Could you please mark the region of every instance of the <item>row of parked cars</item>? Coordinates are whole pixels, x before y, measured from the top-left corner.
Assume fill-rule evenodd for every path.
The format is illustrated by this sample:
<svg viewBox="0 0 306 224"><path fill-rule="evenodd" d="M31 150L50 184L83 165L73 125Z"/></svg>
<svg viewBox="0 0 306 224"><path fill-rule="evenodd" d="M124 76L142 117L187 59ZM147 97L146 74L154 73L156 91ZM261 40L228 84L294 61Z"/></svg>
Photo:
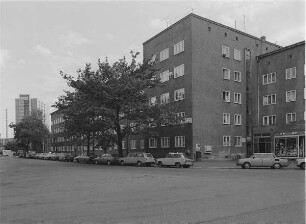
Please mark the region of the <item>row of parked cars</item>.
<svg viewBox="0 0 306 224"><path fill-rule="evenodd" d="M157 165L160 167L169 167L173 166L179 168L181 167L188 168L194 164L194 160L189 159L184 153L168 153L165 158L161 158L155 159L150 153L140 152L133 152L129 153L126 157L119 157L118 155L112 154L107 153L100 156L89 156L84 154L75 157L68 153L48 153L40 153L33 155L28 155L27 159L28 158L48 160L61 161L66 161L80 163L93 163L97 165L101 164L110 165L127 165L148 166Z"/></svg>

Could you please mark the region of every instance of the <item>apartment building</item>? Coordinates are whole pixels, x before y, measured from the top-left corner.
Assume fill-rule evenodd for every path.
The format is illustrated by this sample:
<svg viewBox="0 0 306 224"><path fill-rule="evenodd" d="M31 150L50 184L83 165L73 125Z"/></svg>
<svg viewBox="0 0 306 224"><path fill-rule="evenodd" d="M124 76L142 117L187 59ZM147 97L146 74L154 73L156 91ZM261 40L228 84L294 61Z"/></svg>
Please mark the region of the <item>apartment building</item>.
<svg viewBox="0 0 306 224"><path fill-rule="evenodd" d="M163 156L168 152L179 151L194 156L197 151L204 155L216 157L227 157L238 154L247 154L247 142L251 151L252 133L251 129L252 115L252 109L250 105L252 97L252 85L248 84L253 75L257 74L256 56L277 50L280 46L266 41L265 37L259 38L194 14L190 14L143 43L144 59L155 58L157 62L156 66L160 69L159 75L165 86L149 90L148 93L151 97L151 103L172 103L177 105L177 114L186 118L185 124L177 127L157 127L159 136L145 140L145 149L157 157Z"/></svg>
<svg viewBox="0 0 306 224"><path fill-rule="evenodd" d="M254 152L267 152L275 153L276 156L285 157L305 157L305 66L305 41L303 41L266 54L259 55L257 64L258 70L256 78L253 83L256 83L257 87L254 108L255 114L254 121Z"/></svg>

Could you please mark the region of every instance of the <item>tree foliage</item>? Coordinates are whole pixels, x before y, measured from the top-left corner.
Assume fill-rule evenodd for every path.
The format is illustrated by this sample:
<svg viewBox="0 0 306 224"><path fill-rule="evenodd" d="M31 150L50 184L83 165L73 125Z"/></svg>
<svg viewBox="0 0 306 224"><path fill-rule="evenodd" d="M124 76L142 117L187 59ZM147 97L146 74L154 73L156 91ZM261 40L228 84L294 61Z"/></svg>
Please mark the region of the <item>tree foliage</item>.
<svg viewBox="0 0 306 224"><path fill-rule="evenodd" d="M28 116L26 116L17 124L10 124L10 128L14 128L14 140L15 138L17 143L26 153L30 149L38 152L42 150L43 141L49 136L49 131L48 129L43 122L43 118L42 113L41 111L37 111Z"/></svg>
<svg viewBox="0 0 306 224"><path fill-rule="evenodd" d="M129 64L124 57L112 65L108 63L107 58L104 62L98 61L98 69L93 71L90 64L86 65L84 70L78 70L76 78L71 75L65 74L62 71L61 74L73 91L66 91L65 95L61 96L54 106L64 113L67 130L78 133L89 138L95 135L99 145L106 147L114 144L118 145L119 156L123 156L122 146L121 143L124 137L131 134L150 133L148 127L154 123L166 122L171 123L175 114L171 112L171 105L149 105L149 97L146 90L162 85L156 75L157 70L154 67L154 62L148 60L137 64L136 60L138 53L134 54L131 51L132 59Z"/></svg>

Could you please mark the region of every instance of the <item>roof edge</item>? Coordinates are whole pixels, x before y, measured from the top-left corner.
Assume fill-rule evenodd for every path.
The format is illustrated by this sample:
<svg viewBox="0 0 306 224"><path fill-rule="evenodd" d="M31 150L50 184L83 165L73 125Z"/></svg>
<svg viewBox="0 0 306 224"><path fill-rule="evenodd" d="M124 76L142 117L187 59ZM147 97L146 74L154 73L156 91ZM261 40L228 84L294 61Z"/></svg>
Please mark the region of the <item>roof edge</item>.
<svg viewBox="0 0 306 224"><path fill-rule="evenodd" d="M301 45L305 45L305 41L306 40L302 41L289 45L285 47L283 47L279 49L263 54L259 55L258 58L262 58L273 54L277 53L293 48Z"/></svg>

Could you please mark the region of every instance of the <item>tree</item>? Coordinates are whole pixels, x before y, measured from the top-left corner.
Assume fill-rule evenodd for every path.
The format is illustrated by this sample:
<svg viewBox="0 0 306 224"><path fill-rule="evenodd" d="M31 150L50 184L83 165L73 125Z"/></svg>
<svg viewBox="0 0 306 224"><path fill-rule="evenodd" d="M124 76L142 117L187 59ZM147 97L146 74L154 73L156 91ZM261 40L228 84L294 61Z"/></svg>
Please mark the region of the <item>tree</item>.
<svg viewBox="0 0 306 224"><path fill-rule="evenodd" d="M82 120L84 121L90 117L90 121L85 122L96 130L105 142L113 143L118 145L119 156L123 156L122 141L125 136L142 132L148 132L148 128L152 123L161 122L171 122L169 115L175 115L170 111L171 106L167 105L149 105L149 97L146 90L162 85L156 75L157 69L154 68L154 62L148 60L137 64L136 60L138 53L134 54L131 51L132 59L131 63L128 63L125 58L121 59L112 65L108 63L107 58L104 62L98 61L98 71L92 71L90 64L87 64L84 70L78 70L78 74L77 78L61 72L62 77L66 80L68 86L75 90L72 92L66 92L66 95L62 96L55 105L59 109L64 109L78 114L85 110L85 115ZM67 109L73 105L71 99L77 100L78 109ZM67 119L71 118L71 122L77 122L76 115L70 114Z"/></svg>
<svg viewBox="0 0 306 224"><path fill-rule="evenodd" d="M17 143L23 148L24 152L24 153L28 152L30 148L34 151L41 151L42 145L43 145L43 141L48 137L49 133L49 132L48 128L44 125L43 120L42 112L40 111L36 111L30 115L23 118L20 123L16 124L10 124L10 128L14 128L14 139L16 139Z"/></svg>
<svg viewBox="0 0 306 224"><path fill-rule="evenodd" d="M10 150L16 152L20 149L18 143L15 141L11 141L7 142L4 146L5 150Z"/></svg>

